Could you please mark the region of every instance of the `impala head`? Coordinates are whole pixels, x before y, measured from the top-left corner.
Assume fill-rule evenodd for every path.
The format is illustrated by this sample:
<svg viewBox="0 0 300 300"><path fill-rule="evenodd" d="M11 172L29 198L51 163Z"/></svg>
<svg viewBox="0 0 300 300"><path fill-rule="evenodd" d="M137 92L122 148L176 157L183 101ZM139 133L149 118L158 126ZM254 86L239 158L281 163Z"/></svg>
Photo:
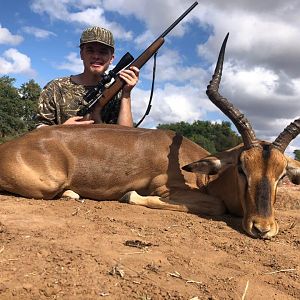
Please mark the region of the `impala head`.
<svg viewBox="0 0 300 300"><path fill-rule="evenodd" d="M220 95L218 91L221 78L226 44L228 37L228 33L221 48L214 74L207 88L207 94L209 98L235 125L242 137L243 141L243 145L215 155L211 155L182 168L186 171L204 173L210 175L215 174L219 174L213 185L218 197L221 198L232 194L232 199L224 199L225 204L231 212L236 212L238 205L242 211L243 219L243 227L246 232L253 237L270 238L278 233L278 225L275 219L274 212L274 206L277 188L278 183L283 176L288 175L292 182L300 184L300 163L284 155L284 152L288 145L300 132L300 119L295 120L282 131L272 144L257 140L250 123L239 110L232 105L227 99ZM233 193L227 191L233 189Z"/></svg>

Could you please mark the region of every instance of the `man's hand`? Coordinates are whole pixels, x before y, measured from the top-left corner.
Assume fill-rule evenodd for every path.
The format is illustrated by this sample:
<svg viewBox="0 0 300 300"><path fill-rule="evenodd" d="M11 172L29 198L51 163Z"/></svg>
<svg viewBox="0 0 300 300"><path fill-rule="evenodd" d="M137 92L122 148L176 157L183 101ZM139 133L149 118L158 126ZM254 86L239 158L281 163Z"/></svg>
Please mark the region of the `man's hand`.
<svg viewBox="0 0 300 300"><path fill-rule="evenodd" d="M81 116L75 116L68 119L68 120L63 123L63 125L64 125L80 124L80 125L84 124L88 125L89 124L93 124L94 122L94 120L81 120L85 117Z"/></svg>
<svg viewBox="0 0 300 300"><path fill-rule="evenodd" d="M123 88L123 94L125 97L130 94L130 93L133 88L137 83L139 78L139 70L137 67L133 66L132 66L128 69L126 69L119 72L119 74L120 78L124 80L126 83L126 84Z"/></svg>

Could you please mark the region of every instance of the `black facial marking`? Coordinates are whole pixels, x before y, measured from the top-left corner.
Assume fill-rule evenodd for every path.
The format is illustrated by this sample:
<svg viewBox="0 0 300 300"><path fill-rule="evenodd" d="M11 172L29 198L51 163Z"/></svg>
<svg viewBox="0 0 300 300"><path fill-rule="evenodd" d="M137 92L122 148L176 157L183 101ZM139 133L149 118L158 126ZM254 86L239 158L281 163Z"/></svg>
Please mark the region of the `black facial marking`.
<svg viewBox="0 0 300 300"><path fill-rule="evenodd" d="M271 213L271 188L270 183L267 177L263 177L261 181L258 185L256 191L256 204L257 210L259 214L266 217L270 215Z"/></svg>
<svg viewBox="0 0 300 300"><path fill-rule="evenodd" d="M264 160L268 160L270 157L271 152L271 148L269 144L265 144L264 146L263 144L263 150L262 155L263 153L263 158Z"/></svg>

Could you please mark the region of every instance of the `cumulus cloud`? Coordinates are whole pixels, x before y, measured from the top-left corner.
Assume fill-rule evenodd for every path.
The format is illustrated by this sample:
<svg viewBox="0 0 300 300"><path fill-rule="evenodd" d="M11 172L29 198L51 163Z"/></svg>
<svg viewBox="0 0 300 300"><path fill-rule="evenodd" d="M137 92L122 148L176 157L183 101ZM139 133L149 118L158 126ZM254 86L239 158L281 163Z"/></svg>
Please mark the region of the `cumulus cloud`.
<svg viewBox="0 0 300 300"><path fill-rule="evenodd" d="M69 13L68 10L68 5L70 1L66 1L54 0L51 1L51 5L49 5L49 1L45 0L33 0L30 6L33 11L40 14L45 14L49 16L52 20L58 19L59 20L65 20L67 21Z"/></svg>
<svg viewBox="0 0 300 300"><path fill-rule="evenodd" d="M13 48L9 48L11 49L6 50L0 58L0 74L6 75L9 74L26 74L31 76L35 76L35 72L31 67L31 59L26 55Z"/></svg>
<svg viewBox="0 0 300 300"><path fill-rule="evenodd" d="M50 31L39 28L32 26L25 26L21 29L26 33L35 36L37 38L41 39L45 39L49 37L50 36L56 36L56 34Z"/></svg>
<svg viewBox="0 0 300 300"><path fill-rule="evenodd" d="M115 22L109 20L105 17L104 13L104 9L102 8L101 1L88 1L84 0L80 1L71 1L67 0L63 1L57 0L52 1L50 6L48 0L34 0L31 4L31 9L35 12L41 14L45 14L49 16L53 20L59 20L71 23L79 24L83 27L94 26L99 26L104 27L114 32L114 36L122 40L132 40L132 32L125 29L119 24Z"/></svg>
<svg viewBox="0 0 300 300"><path fill-rule="evenodd" d="M188 85L180 87L169 83L161 88L157 88L154 93L151 112L144 121L143 126L146 127L153 127L159 123L171 123L181 121L191 122L198 120L205 119L208 112L213 111L216 109L210 102L202 91L195 87ZM148 104L150 95L148 91L143 90L137 87L133 91L133 109L134 119L137 121L144 114Z"/></svg>
<svg viewBox="0 0 300 300"><path fill-rule="evenodd" d="M273 140L290 122L299 117L300 113L300 84L300 70L298 65L300 49L300 32L299 28L300 22L297 16L300 6L299 2L293 1L243 1L226 1L214 0L198 2L200 7L196 16L201 27L210 26L212 33L205 43L198 44L198 56L212 64L211 71L215 63L220 46L226 33L230 32L225 58L225 63L221 85L222 94L233 102L235 106L239 108L244 112L254 128L258 137L268 140ZM300 149L300 143L297 138L290 147L297 144Z"/></svg>
<svg viewBox="0 0 300 300"><path fill-rule="evenodd" d="M231 13L229 18L228 16L229 12L213 10L209 15L212 19L207 21L213 25L215 34L211 35L207 43L198 45L198 49L199 55L205 58L209 61L213 61L215 54L218 50L222 40L227 32L230 32L228 44L230 51L229 57L240 61L249 66L255 64L264 65L273 69L277 72L284 70L292 76L300 76L300 70L296 70L293 63L298 60L300 48L300 32L297 24L288 23L283 20L271 18L267 19L255 14L251 15L245 11ZM214 24L212 20L217 20Z"/></svg>
<svg viewBox="0 0 300 300"><path fill-rule="evenodd" d="M1 26L1 23L0 25L0 44L8 45L12 45L14 46L19 44L23 41L23 37L22 37L19 35L13 35L8 29Z"/></svg>
<svg viewBox="0 0 300 300"><path fill-rule="evenodd" d="M58 68L56 69L67 70L73 73L81 73L83 70L83 66L82 61L78 54L74 52L70 52L65 58L65 61L56 66Z"/></svg>
<svg viewBox="0 0 300 300"><path fill-rule="evenodd" d="M108 10L118 12L124 15L133 16L138 19L143 21L146 25L149 30L156 35L160 34L163 30L172 24L194 1L170 0L166 0L162 1L160 0L144 1L142 6L140 0L133 0L129 1L123 0L116 0L112 1L108 0L103 0L103 6ZM195 9L172 31L171 35L179 36L183 36L186 31L185 23L191 21L195 13Z"/></svg>

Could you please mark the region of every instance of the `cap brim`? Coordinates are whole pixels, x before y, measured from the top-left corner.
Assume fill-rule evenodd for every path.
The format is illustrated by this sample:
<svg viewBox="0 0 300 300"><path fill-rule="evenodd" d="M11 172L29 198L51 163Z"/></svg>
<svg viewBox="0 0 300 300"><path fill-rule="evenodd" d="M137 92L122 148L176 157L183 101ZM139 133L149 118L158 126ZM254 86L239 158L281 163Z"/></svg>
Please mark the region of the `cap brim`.
<svg viewBox="0 0 300 300"><path fill-rule="evenodd" d="M97 40L91 40L84 42L80 43L80 46L84 44L95 42L102 44L114 49L114 46L111 46L110 44Z"/></svg>

